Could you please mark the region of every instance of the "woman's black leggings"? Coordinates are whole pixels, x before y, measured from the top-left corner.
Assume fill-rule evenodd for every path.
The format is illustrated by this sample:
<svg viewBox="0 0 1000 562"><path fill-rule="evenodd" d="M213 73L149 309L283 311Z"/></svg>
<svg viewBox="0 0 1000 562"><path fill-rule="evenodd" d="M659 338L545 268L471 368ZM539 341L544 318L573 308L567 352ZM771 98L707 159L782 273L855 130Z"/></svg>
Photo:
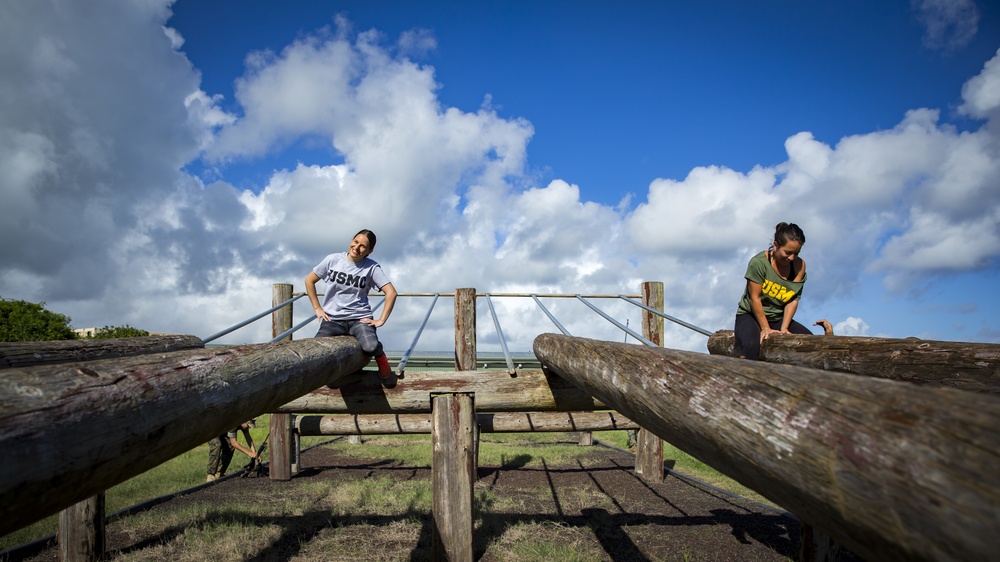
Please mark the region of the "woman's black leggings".
<svg viewBox="0 0 1000 562"><path fill-rule="evenodd" d="M759 360L760 344L760 327L752 314L737 314L735 321L735 350L738 355L748 359ZM792 320L787 331L797 334L813 334L808 328L794 320ZM777 330L781 328L781 318L769 324L771 328Z"/></svg>

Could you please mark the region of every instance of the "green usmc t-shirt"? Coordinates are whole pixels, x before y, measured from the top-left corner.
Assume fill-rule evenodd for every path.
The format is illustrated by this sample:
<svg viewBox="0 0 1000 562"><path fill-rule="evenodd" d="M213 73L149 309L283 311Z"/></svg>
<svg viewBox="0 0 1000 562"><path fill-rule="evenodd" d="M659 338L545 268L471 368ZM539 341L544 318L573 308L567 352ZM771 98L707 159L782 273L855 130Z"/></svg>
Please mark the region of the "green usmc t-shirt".
<svg viewBox="0 0 1000 562"><path fill-rule="evenodd" d="M785 306L793 300L800 298L804 283L808 275L804 275L801 282L791 281L781 278L771 265L766 251L762 251L756 255L749 261L745 277L748 280L761 285L762 289L761 301L766 318L770 322L779 321L782 317ZM749 291L745 290L739 305L737 314L752 314Z"/></svg>

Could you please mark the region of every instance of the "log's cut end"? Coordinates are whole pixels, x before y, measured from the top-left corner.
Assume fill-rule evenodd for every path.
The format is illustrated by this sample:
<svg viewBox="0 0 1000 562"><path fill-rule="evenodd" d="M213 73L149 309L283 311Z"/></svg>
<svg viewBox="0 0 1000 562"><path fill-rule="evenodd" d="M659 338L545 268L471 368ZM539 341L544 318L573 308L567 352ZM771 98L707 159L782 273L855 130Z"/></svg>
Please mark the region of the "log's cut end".
<svg viewBox="0 0 1000 562"><path fill-rule="evenodd" d="M719 330L712 334L709 338L707 345L708 350L710 354L735 357L735 333L731 330Z"/></svg>

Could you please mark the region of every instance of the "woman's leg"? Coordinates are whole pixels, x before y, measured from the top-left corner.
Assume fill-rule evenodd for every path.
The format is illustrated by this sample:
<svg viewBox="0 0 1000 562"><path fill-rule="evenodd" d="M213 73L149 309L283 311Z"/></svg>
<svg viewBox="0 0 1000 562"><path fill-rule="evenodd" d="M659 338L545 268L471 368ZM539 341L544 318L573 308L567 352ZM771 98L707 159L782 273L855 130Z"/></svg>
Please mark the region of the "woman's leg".
<svg viewBox="0 0 1000 562"><path fill-rule="evenodd" d="M353 321L349 328L349 333L357 338L365 354L369 356L377 357L383 355L382 345L377 338L376 330L373 326L357 321Z"/></svg>
<svg viewBox="0 0 1000 562"><path fill-rule="evenodd" d="M323 320L317 333L314 337L326 337L344 335L346 335L350 332L347 323L340 321L331 321Z"/></svg>
<svg viewBox="0 0 1000 562"><path fill-rule="evenodd" d="M735 338L735 351L741 356L748 359L759 360L760 338L760 328L753 316L750 314L738 314L736 317L734 330Z"/></svg>
<svg viewBox="0 0 1000 562"><path fill-rule="evenodd" d="M809 335L813 335L810 329L800 323L796 321L792 320L789 326L788 332L795 334Z"/></svg>

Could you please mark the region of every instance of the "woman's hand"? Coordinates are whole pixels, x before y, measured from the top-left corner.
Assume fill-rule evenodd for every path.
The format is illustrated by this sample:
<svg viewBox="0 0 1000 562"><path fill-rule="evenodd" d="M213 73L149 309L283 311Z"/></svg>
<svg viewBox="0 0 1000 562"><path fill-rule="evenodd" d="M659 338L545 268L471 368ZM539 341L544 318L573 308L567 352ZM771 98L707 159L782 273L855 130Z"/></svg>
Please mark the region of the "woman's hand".
<svg viewBox="0 0 1000 562"><path fill-rule="evenodd" d="M771 335L775 333L782 333L777 330L775 330L769 327L764 327L766 328L761 329L760 336L760 341L761 343Z"/></svg>
<svg viewBox="0 0 1000 562"><path fill-rule="evenodd" d="M315 307L314 310L317 318L323 321L330 321L331 319L324 309L321 307Z"/></svg>

